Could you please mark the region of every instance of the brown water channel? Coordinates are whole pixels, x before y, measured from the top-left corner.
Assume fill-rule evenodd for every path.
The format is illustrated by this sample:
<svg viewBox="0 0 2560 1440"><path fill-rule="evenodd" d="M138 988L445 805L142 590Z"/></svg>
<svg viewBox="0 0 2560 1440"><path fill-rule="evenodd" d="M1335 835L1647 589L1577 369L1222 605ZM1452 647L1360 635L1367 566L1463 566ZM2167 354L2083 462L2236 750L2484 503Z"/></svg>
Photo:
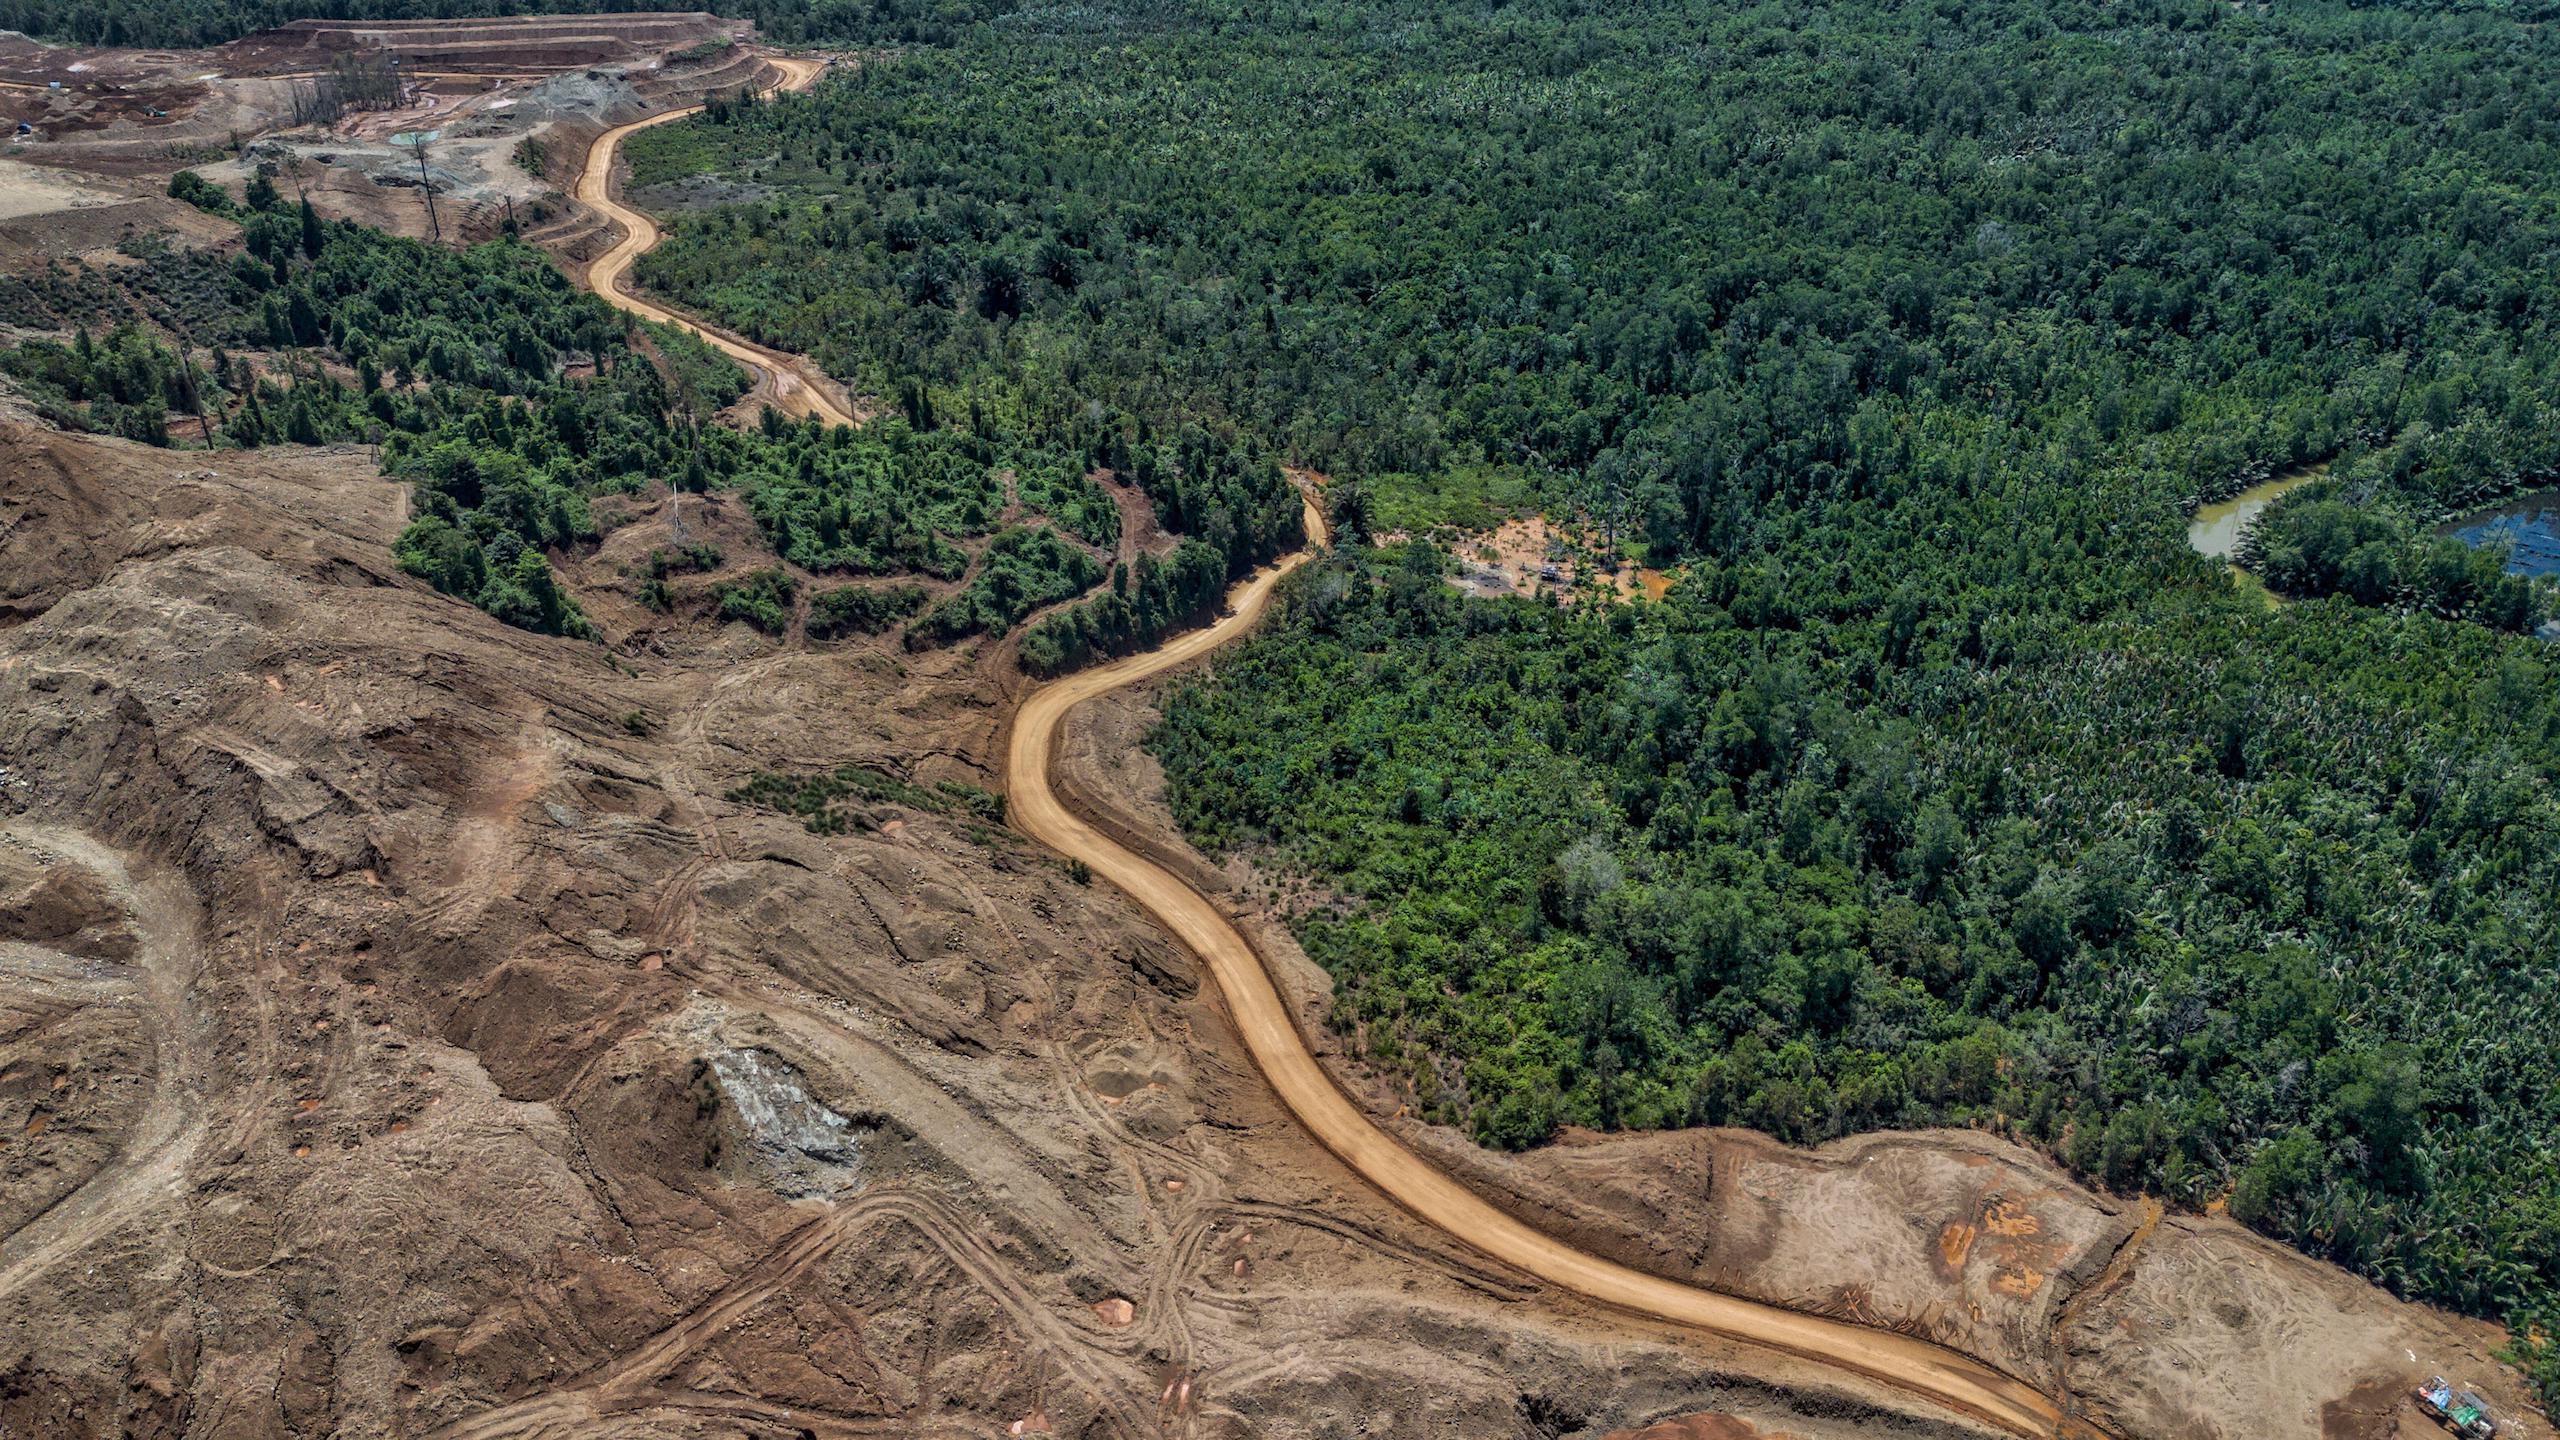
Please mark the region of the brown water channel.
<svg viewBox="0 0 2560 1440"><path fill-rule="evenodd" d="M2245 490L2225 500L2199 508L2191 519L2188 535L2191 547L2207 558L2230 560L2247 526L2282 495L2326 476L2327 468L2325 462L2289 471Z"/></svg>

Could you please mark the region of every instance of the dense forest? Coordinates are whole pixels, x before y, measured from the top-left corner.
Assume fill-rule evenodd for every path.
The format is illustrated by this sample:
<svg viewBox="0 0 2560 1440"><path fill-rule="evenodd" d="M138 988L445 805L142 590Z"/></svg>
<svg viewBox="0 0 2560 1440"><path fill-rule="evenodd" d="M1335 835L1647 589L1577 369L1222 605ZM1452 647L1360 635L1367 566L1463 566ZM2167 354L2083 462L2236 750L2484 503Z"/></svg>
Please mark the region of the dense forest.
<svg viewBox="0 0 2560 1440"><path fill-rule="evenodd" d="M2343 451L2379 452L2457 505L2560 463L2539 306L2555 224L2548 197L2501 178L2549 172L2559 80L2540 35L2499 22L2342 10L2250 19L2173 5L2146 27L2116 9L2017 6L1863 16L1616 9L1604 17L1323 7L1261 23L1205 6L1196 23L1120 47L1081 33L908 54L827 89L634 140L635 182L743 169L780 196L693 217L642 268L647 280L875 384L1029 370L1142 414L1212 413L1322 469L1432 480L1375 487L1399 521L1398 497L1525 469L1549 495L1609 513L1666 555L1736 545L1767 504L1911 484L1918 465L2138 466L2156 515L2248 475Z"/></svg>
<svg viewBox="0 0 2560 1440"><path fill-rule="evenodd" d="M1999 1127L2109 1185L2208 1204L2423 1298L2536 1325L2560 1320L2560 1112L2552 1070L2559 709L2538 625L2553 597L2436 532L2461 510L2560 475L2554 252L2560 233L2560 40L2506 12L2175 3L1807 6L1198 4L1173 14L1094 7L1031 12L791 97L636 141L638 180L717 172L758 182L765 197L683 218L648 281L846 374L961 389L1008 376L1160 424L1185 416L1331 474L1345 546L1292 587L1279 622L1171 704L1157 739L1185 825L1319 884L1301 933L1338 982L1336 1021L1432 1115L1498 1145L1536 1144L1558 1127L1746 1123L1798 1141L1923 1122ZM1433 529L1523 506L1586 519L1682 578L1660 604L1465 599L1446 579L1477 542ZM2294 602L2272 610L2183 546L2191 506L2314 459L2331 472L2272 511L2246 554Z"/></svg>

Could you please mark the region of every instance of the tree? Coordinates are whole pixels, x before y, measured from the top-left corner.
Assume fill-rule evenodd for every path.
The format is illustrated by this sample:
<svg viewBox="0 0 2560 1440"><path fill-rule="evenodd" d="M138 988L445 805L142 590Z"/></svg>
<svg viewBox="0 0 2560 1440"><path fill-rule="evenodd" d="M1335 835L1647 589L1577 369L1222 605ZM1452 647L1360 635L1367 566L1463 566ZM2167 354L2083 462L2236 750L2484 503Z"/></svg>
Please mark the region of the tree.
<svg viewBox="0 0 2560 1440"><path fill-rule="evenodd" d="M1023 278L1019 268L1011 257L999 252L982 258L978 267L979 313L989 319L1016 317L1021 313L1023 302Z"/></svg>
<svg viewBox="0 0 2560 1440"><path fill-rule="evenodd" d="M1053 235L1041 241L1035 252L1033 272L1064 291L1073 292L1080 286L1082 278L1082 264L1075 250Z"/></svg>
<svg viewBox="0 0 2560 1440"><path fill-rule="evenodd" d="M1937 887L1961 859L1964 836L1962 824L1943 796L1932 796L1921 804L1913 828L1911 841L1902 854L1905 871L1918 880L1924 893Z"/></svg>
<svg viewBox="0 0 2560 1440"><path fill-rule="evenodd" d="M2340 1053L2322 1059L2321 1078L2329 1089L2328 1104L2340 1138L2362 1152L2361 1174L2385 1191L2406 1193L2419 1187L2422 1177L2414 1154L2422 1133L2421 1107L2422 1089L2414 1056L2402 1048Z"/></svg>
<svg viewBox="0 0 2560 1440"><path fill-rule="evenodd" d="M227 216L234 215L237 207L223 191L192 170L181 170L172 177L168 189L169 195L209 213Z"/></svg>

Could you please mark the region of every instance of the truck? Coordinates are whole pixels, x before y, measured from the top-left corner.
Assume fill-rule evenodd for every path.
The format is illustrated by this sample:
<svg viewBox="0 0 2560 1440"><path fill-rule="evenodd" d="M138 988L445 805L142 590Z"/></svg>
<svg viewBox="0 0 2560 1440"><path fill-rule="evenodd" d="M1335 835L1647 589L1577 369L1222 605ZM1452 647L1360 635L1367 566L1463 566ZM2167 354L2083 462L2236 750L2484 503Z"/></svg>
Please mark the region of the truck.
<svg viewBox="0 0 2560 1440"><path fill-rule="evenodd" d="M2416 1390L2416 1399L2423 1410L2463 1440L2495 1440L2501 1429L2490 1413L2487 1401L2475 1392L2456 1388L2441 1376L2434 1376Z"/></svg>

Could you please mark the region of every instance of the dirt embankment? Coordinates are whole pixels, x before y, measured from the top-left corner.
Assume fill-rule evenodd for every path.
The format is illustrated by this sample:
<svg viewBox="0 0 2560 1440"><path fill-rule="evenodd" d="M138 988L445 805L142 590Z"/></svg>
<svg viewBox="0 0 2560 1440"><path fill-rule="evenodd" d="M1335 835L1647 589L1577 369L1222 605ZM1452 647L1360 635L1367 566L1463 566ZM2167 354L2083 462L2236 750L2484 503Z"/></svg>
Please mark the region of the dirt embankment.
<svg viewBox="0 0 2560 1440"><path fill-rule="evenodd" d="M226 44L208 53L238 74L321 69L343 56L384 55L416 71L459 71L482 75L549 73L596 65L641 63L671 53L741 42L753 34L753 25L701 12L503 17L472 20L370 20L303 19Z"/></svg>

